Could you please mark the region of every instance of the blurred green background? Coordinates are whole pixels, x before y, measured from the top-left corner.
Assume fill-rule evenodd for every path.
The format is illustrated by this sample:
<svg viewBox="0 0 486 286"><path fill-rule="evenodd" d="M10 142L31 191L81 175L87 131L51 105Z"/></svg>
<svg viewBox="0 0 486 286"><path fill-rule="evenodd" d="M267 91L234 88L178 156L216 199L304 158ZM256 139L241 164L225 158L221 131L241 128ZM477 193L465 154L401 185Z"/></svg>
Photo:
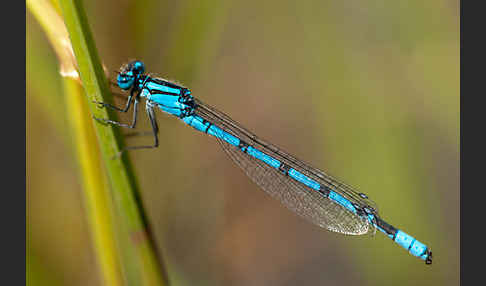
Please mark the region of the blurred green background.
<svg viewBox="0 0 486 286"><path fill-rule="evenodd" d="M101 58L108 69L113 71L131 59L142 59L150 73L180 82L191 88L195 96L225 112L260 136L367 193L378 205L382 218L432 247L435 262L428 267L382 235L357 237L328 232L299 218L261 191L229 160L213 138L197 133L171 117L159 113L160 149L131 152L149 218L154 228L158 247L162 249L171 285L459 285L459 1L351 1L154 1L86 1L85 7ZM84 210L82 193L63 108L62 86L56 56L36 20L27 13L26 50L27 105L26 112L28 272L30 285L101 285ZM129 138L128 143L151 142L151 138ZM142 115L139 130L149 130L147 119Z"/></svg>

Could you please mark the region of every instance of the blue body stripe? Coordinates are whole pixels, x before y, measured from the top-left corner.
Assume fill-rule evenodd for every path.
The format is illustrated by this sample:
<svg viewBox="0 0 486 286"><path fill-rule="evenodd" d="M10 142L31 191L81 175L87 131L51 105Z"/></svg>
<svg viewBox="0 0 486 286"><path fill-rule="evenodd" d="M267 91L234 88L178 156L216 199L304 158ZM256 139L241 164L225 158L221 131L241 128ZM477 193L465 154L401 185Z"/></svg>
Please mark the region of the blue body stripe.
<svg viewBox="0 0 486 286"><path fill-rule="evenodd" d="M184 108L188 107L183 103L179 102L180 96L175 95L161 94L153 94L147 89L143 89L141 95L145 97L149 100L154 102L158 104L159 108L165 112L180 117Z"/></svg>
<svg viewBox="0 0 486 286"><path fill-rule="evenodd" d="M415 240L409 251L411 254L424 260L427 259L428 255L426 252L427 252L428 247L424 244L417 240Z"/></svg>
<svg viewBox="0 0 486 286"><path fill-rule="evenodd" d="M315 190L320 190L321 186L316 182L309 178L303 174L292 168L290 168L288 172L288 175L298 181Z"/></svg>
<svg viewBox="0 0 486 286"><path fill-rule="evenodd" d="M150 95L146 97L150 100L154 101L163 106L165 106L175 108L183 108L186 106L178 101L179 97L179 96L163 94L150 94Z"/></svg>
<svg viewBox="0 0 486 286"><path fill-rule="evenodd" d="M414 239L413 237L402 231L398 230L395 237L395 242L404 248L408 250L409 247Z"/></svg>
<svg viewBox="0 0 486 286"><path fill-rule="evenodd" d="M332 191L329 194L329 198L347 209L352 212L355 213L356 213L356 209L352 203L347 199L336 192Z"/></svg>
<svg viewBox="0 0 486 286"><path fill-rule="evenodd" d="M218 127L214 125L211 125L207 132L209 134L224 140L225 141L232 145L237 146L239 145L240 141L238 138L224 131Z"/></svg>
<svg viewBox="0 0 486 286"><path fill-rule="evenodd" d="M247 150L246 148L246 153L254 157L275 168L279 168L280 164L281 164L280 161L266 154L251 146L248 146Z"/></svg>
<svg viewBox="0 0 486 286"><path fill-rule="evenodd" d="M425 260L427 256L426 252L427 248L424 244L416 240L415 238L400 230L398 230L395 236L395 242L407 250L413 255L417 257L421 258Z"/></svg>
<svg viewBox="0 0 486 286"><path fill-rule="evenodd" d="M203 123L204 121L201 117L191 115L193 116L187 116L182 119L185 123L191 126L197 130L203 132L205 132L208 127L210 123L208 122Z"/></svg>

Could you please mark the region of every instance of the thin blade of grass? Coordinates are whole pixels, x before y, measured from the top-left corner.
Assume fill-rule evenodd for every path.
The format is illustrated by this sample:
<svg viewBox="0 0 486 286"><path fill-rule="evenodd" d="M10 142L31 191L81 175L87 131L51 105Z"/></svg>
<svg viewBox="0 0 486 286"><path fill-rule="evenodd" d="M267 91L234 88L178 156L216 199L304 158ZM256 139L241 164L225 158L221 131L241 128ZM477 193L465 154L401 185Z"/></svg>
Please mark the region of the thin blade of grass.
<svg viewBox="0 0 486 286"><path fill-rule="evenodd" d="M84 181L86 202L96 250L104 280L107 285L121 285L118 261L121 256L126 282L130 285L165 285L163 271L138 193L137 185L128 157L112 159L119 151L123 143L117 129L110 126L94 124L88 109L98 117L113 118L113 114L90 103L94 100L101 101L109 101L111 95L86 20L80 1L61 1L61 5L71 40L62 19L49 2L45 0L27 0L27 6L41 24L59 59L62 75L79 81L78 71L89 101L84 97L65 98L70 119L72 132L74 137ZM114 227L109 211L111 202L110 198L114 198L117 212L118 228ZM65 79L66 96L76 95L74 81ZM109 194L109 189L100 172L104 164L113 191ZM113 237L113 227L117 236L119 256L117 255ZM85 116L80 116L81 111Z"/></svg>
<svg viewBox="0 0 486 286"><path fill-rule="evenodd" d="M77 81L65 76L64 81L65 99L68 118L71 128L75 147L82 177L82 182L84 191L85 205L94 242L94 247L98 257L103 279L106 285L123 285L123 282L115 238L114 222L112 214L113 210L109 191L100 160L100 154L94 130L83 93L82 88Z"/></svg>
<svg viewBox="0 0 486 286"><path fill-rule="evenodd" d="M64 102L48 93L37 101L42 102L46 101L52 104L41 104L54 121L67 119L70 125L64 124L58 126L60 132L70 135L69 142L77 159L80 171L80 180L83 186L84 204L98 266L100 270L101 278L105 285L123 285L123 279L116 241L115 226L113 219L113 207L107 181L102 169L102 164L100 160L99 149L90 116L88 114L88 109L76 69L76 64L70 43L68 33L61 17L48 0L27 0L27 5L29 9L41 25L56 53L60 66L60 72L63 76L64 96ZM63 107L65 112L58 115Z"/></svg>
<svg viewBox="0 0 486 286"><path fill-rule="evenodd" d="M135 284L154 285L163 285L165 281L161 272L162 267L160 258L157 253L153 238L146 219L139 195L137 183L132 170L132 166L125 154L117 157L123 145L120 134L116 128L110 125L94 124L106 170L110 181L118 212L122 221L126 225L129 236L131 240L128 244L135 254L135 262L139 267L139 281ZM99 108L93 101L109 102L111 98L108 85L88 23L86 15L81 1L71 0L60 0L66 26L68 30L78 66L78 70L88 99L92 115L102 118L114 118L109 110Z"/></svg>

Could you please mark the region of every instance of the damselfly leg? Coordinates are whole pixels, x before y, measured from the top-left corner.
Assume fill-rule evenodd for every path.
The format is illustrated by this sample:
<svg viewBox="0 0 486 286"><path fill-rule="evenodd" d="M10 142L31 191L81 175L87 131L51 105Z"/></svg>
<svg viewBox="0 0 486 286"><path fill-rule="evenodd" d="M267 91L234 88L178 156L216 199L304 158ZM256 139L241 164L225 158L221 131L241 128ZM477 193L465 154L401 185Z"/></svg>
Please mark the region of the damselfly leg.
<svg viewBox="0 0 486 286"><path fill-rule="evenodd" d="M154 137L154 143L153 145L149 145L127 146L125 147L115 156L118 157L125 151L129 150L144 149L148 149L157 148L159 144L158 133L159 130L154 111L153 106L150 102L146 102L146 109L148 117L149 117L152 129L152 134ZM137 101L134 102L137 103Z"/></svg>
<svg viewBox="0 0 486 286"><path fill-rule="evenodd" d="M132 122L130 125L128 124L123 123L107 119L101 118L100 118L93 116L93 118L103 123L107 123L112 124L119 126L128 128L133 129L135 128L137 120L138 101L136 98L134 101L134 109ZM126 110L124 109L120 109L109 104L105 103L101 106L104 107L108 107L116 110L122 112L126 112L130 105L131 97L131 95L127 104Z"/></svg>
<svg viewBox="0 0 486 286"><path fill-rule="evenodd" d="M134 96L134 92L133 89L130 93L130 94L128 97L127 102L124 108L120 108L111 104L103 102L93 101L95 103L99 104L101 108L102 107L106 107L122 112L127 112L131 104L132 99Z"/></svg>
<svg viewBox="0 0 486 286"><path fill-rule="evenodd" d="M103 123L116 125L122 127L133 129L135 128L137 122L138 104L138 95L139 94L135 95L131 92L126 105L123 109L107 103L97 102L96 103L100 104L100 107L106 107L122 112L127 112L130 107L133 96L134 105L133 103L134 109L132 123L128 124L123 123L112 120L102 118L94 117L93 118ZM155 113L153 108L153 104L147 101L146 105L146 109L148 117L149 117L152 129L151 133L154 137L154 145L125 146L115 157L119 157L125 150L146 149L154 148L158 147L159 142L158 137L158 132L159 128L155 117ZM147 135L147 132L136 132L129 135L133 136L141 135Z"/></svg>

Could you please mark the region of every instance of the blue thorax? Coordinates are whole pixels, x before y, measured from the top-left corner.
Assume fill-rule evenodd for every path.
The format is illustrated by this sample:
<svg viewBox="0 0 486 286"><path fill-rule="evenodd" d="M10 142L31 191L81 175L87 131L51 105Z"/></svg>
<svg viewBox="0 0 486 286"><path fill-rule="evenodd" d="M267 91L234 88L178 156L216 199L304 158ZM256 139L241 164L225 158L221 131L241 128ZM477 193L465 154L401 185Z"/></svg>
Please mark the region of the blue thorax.
<svg viewBox="0 0 486 286"><path fill-rule="evenodd" d="M140 93L138 95L147 99L147 104L152 106L157 105L164 111L175 116L182 118L191 114L193 109L193 98L189 89L163 79L150 77L144 73L145 69L144 64L140 61L135 61L126 65L120 72L117 78L117 83L120 88L126 90L132 89L133 92Z"/></svg>

